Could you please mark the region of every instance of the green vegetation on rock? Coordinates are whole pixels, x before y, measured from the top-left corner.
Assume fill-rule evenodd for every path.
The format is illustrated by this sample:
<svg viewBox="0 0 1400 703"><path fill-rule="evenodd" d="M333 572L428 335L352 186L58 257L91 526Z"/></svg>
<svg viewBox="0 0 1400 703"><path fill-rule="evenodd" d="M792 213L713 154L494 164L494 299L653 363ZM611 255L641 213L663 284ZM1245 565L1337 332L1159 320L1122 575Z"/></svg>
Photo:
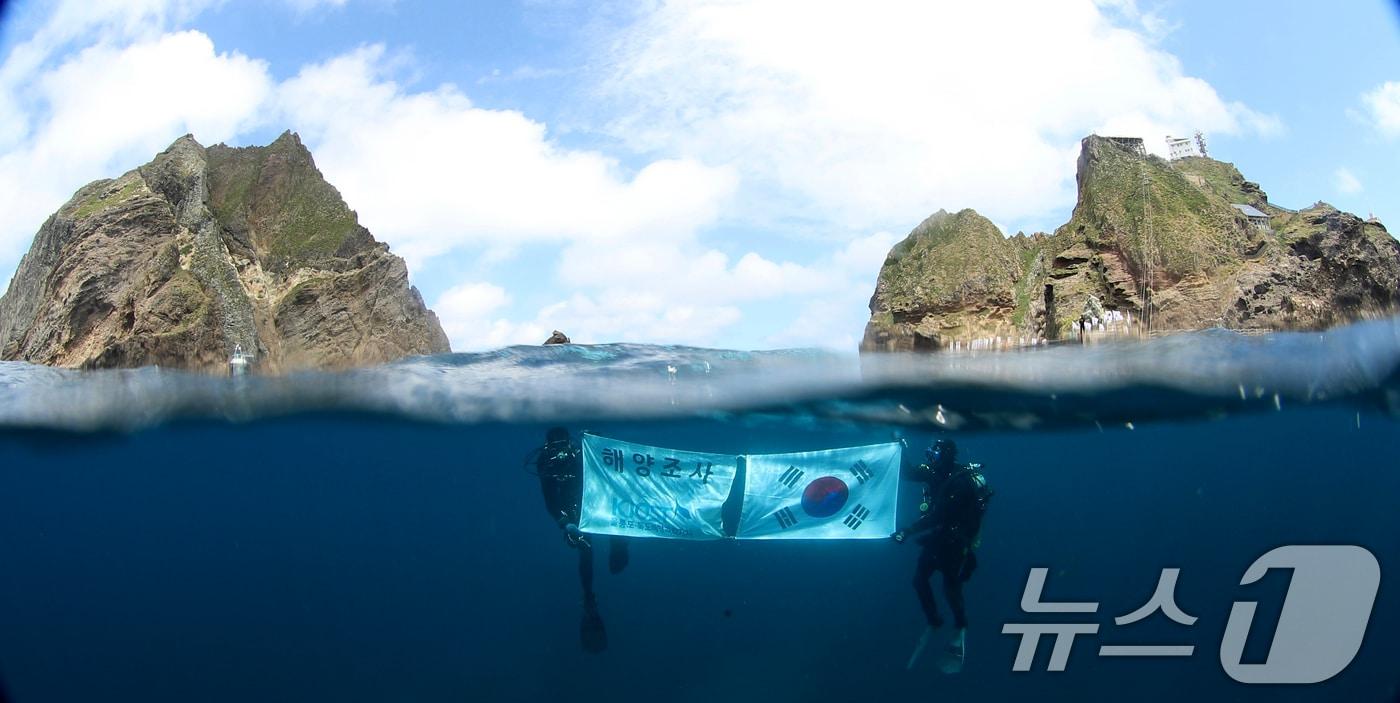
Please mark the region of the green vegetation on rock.
<svg viewBox="0 0 1400 703"><path fill-rule="evenodd" d="M158 330L156 334L165 335L182 334L201 325L210 313L210 299L198 281L189 271L177 270L159 293L157 299L165 299L166 306L170 311L167 321L169 325Z"/></svg>
<svg viewBox="0 0 1400 703"><path fill-rule="evenodd" d="M1400 310L1400 244L1378 223L1367 222L1322 203L1297 213L1270 205L1258 184L1247 181L1234 165L1204 157L1189 157L1170 162L1144 153L1140 140L1091 136L1083 139L1078 167L1078 201L1069 221L1050 235L1002 237L993 224L970 209L951 215L941 209L893 247L880 273L862 348L868 350L934 349L974 341L984 348L1029 340L1066 338L1081 319L1132 320L1138 333L1219 326L1250 329L1310 329ZM1272 231L1257 229L1231 204L1249 204L1270 214Z"/></svg>
<svg viewBox="0 0 1400 703"><path fill-rule="evenodd" d="M326 261L336 256L361 230L355 216L334 187L327 183L316 168L309 153L294 134L285 133L268 147L233 148L217 145L209 149L210 173L210 204L219 219L250 238L250 242L274 269L289 270Z"/></svg>
<svg viewBox="0 0 1400 703"><path fill-rule="evenodd" d="M1109 141L1089 137L1084 147L1080 167L1080 198L1069 223L1057 230L1057 236L1079 234L1092 250L1112 249L1122 254L1139 277L1150 265L1155 275L1176 281L1189 274L1203 274L1234 257L1248 237L1238 215L1227 200L1190 182L1174 165L1154 156L1142 156Z"/></svg>
<svg viewBox="0 0 1400 703"><path fill-rule="evenodd" d="M1207 157L1191 156L1172 161L1171 165L1195 184L1229 202L1248 204L1258 207L1267 200L1265 195L1256 184L1248 182L1232 163L1218 161Z"/></svg>
<svg viewBox="0 0 1400 703"><path fill-rule="evenodd" d="M1015 284L1015 296L1016 304L1011 323L1018 329L1024 328L1030 310L1031 288L1033 281L1033 275L1021 275ZM1032 272L1035 262L1042 253L1033 248L1027 248L1020 251L1021 270L1024 274Z"/></svg>
<svg viewBox="0 0 1400 703"><path fill-rule="evenodd" d="M891 251L879 276L879 284L887 311L903 312L959 305L966 300L1010 285L1020 274L1020 261L1005 238L993 223L968 208L953 215L941 210L925 220Z"/></svg>
<svg viewBox="0 0 1400 703"><path fill-rule="evenodd" d="M71 206L71 216L75 219L84 219L96 213L117 206L139 192L145 190L144 184L139 175L133 172L115 181L105 181L98 184L102 192L83 198Z"/></svg>
<svg viewBox="0 0 1400 703"><path fill-rule="evenodd" d="M259 371L273 373L305 368L338 368L381 363L408 355L450 351L439 322L409 282L406 265L360 226L336 189L326 182L297 136L288 131L268 147L203 147L190 134L178 139L148 163L114 180L100 180L83 187L41 228L0 303L0 357L78 368L154 365L223 372L236 345L254 356Z"/></svg>

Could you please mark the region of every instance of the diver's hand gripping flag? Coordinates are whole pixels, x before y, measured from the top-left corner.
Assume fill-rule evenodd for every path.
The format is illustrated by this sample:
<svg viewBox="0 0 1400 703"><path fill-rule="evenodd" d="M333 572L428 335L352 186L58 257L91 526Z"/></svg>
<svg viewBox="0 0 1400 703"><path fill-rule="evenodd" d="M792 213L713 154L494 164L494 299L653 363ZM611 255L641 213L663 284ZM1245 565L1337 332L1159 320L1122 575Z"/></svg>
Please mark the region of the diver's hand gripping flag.
<svg viewBox="0 0 1400 703"><path fill-rule="evenodd" d="M747 457L745 490L738 534L739 539L866 539L887 538L896 528L897 494L901 461L901 443L888 444L788 454L752 455Z"/></svg>
<svg viewBox="0 0 1400 703"><path fill-rule="evenodd" d="M681 451L624 442L584 433L582 443L584 484L580 528L583 532L612 535L702 540L723 538L722 507L729 495L737 472L737 456Z"/></svg>

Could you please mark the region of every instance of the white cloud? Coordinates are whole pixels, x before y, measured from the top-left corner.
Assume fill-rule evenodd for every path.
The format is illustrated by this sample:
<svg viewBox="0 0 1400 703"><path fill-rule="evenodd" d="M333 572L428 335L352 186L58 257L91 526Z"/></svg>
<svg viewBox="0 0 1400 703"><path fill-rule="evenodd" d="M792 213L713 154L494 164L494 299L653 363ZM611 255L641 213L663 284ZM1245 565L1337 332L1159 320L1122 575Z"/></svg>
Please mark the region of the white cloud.
<svg viewBox="0 0 1400 703"><path fill-rule="evenodd" d="M723 334L743 317L743 305L761 301L790 305L796 319L762 341L771 346L819 346L854 351L867 315L864 302L870 296L879 267L898 237L884 231L852 240L838 250L809 265L772 261L752 251L731 264L728 256L716 250L697 251L666 243L624 248L566 250L560 259L560 279L568 286L583 289L564 300L543 307L530 322L519 323L500 318L475 327L498 336L480 335L471 346L460 346L454 336L454 349L486 348L493 343L540 343L542 332L560 328L580 343L620 341L681 343L708 346L722 344Z"/></svg>
<svg viewBox="0 0 1400 703"><path fill-rule="evenodd" d="M557 328L569 334L574 341L579 343L622 341L706 345L713 344L719 332L740 319L741 311L735 306L688 303L669 300L662 294L613 289L599 295L577 294L542 310L538 318L541 328Z"/></svg>
<svg viewBox="0 0 1400 703"><path fill-rule="evenodd" d="M464 282L445 291L432 305L454 349L460 351L497 348L513 344L540 343L548 336L539 325L532 323L518 324L499 317L500 309L509 304L510 298L504 288L486 282Z"/></svg>
<svg viewBox="0 0 1400 703"><path fill-rule="evenodd" d="M566 332L576 343L627 342L659 342L715 346L721 334L743 316L737 302L788 297L806 291L817 291L817 283L842 283L818 278L828 273L787 263L776 264L754 254L746 255L731 268L717 252L708 252L694 272L682 272L682 277L697 283L710 274L716 276L715 285L724 288L721 295L697 294L694 289L673 287L665 277L642 280L605 273L585 291L579 291L540 308L531 319L517 320L504 314L512 299L503 287L483 282L465 282L445 292L432 304L456 352L489 349L514 344L540 344L555 328Z"/></svg>
<svg viewBox="0 0 1400 703"><path fill-rule="evenodd" d="M504 288L488 283L479 283L467 282L456 286L444 292L438 299L435 307L439 313L460 320L479 320L485 318L507 304L510 299Z"/></svg>
<svg viewBox="0 0 1400 703"><path fill-rule="evenodd" d="M157 36L122 47L98 44L66 57L61 63L20 83L0 83L11 104L28 104L25 136L0 152L0 212L7 213L0 229L0 262L16 260L43 220L84 184L98 178L113 177L148 160L182 133L193 132L207 143L229 139L260 119L260 108L273 87L264 63L236 53L217 53L209 37L194 30ZM9 73L9 62L0 72Z"/></svg>
<svg viewBox="0 0 1400 703"><path fill-rule="evenodd" d="M834 255L832 260L836 270L850 276L869 276L869 288L873 291L874 279L892 247L904 237L887 232L878 232L851 241Z"/></svg>
<svg viewBox="0 0 1400 703"><path fill-rule="evenodd" d="M545 126L513 111L477 108L455 85L444 85L427 92L409 92L388 76L394 63L381 46L370 46L306 68L281 87L280 102L286 116L312 147L319 167L359 212L363 223L413 263L467 245L512 245L526 241L601 242L636 239L682 241L716 218L720 206L737 185L732 171L708 167L694 159L657 159L629 176L614 160L598 152L562 148L550 139Z"/></svg>
<svg viewBox="0 0 1400 703"><path fill-rule="evenodd" d="M646 241L614 246L578 245L566 250L559 260L560 281L579 288L613 289L644 289L665 292L668 296L679 300L724 303L769 298L781 295L813 292L821 289L825 282L819 274L795 263L771 261L751 251L731 265L728 256L718 250L702 250L662 241Z"/></svg>
<svg viewBox="0 0 1400 703"><path fill-rule="evenodd" d="M54 4L44 20L35 28L34 33L13 47L0 66L0 115L6 118L0 125L0 143L7 149L26 136L31 110L43 110L34 97L25 94L25 89L37 76L50 69L52 61L64 52L95 45L116 46L155 39L163 32L190 19L217 0L64 0Z"/></svg>
<svg viewBox="0 0 1400 703"><path fill-rule="evenodd" d="M1186 74L1176 58L1156 47L1137 23L1125 28L1094 2L907 3L701 2L662 3L618 37L597 94L614 106L613 133L639 150L736 165L752 193L754 180L790 197L785 204L806 217L828 217L857 230L914 223L938 208L974 207L1001 220L1022 220L1073 203L1073 163L1080 137L1092 131L1143 136L1152 150L1166 149L1161 136L1193 131L1272 134L1282 129L1278 119L1223 100L1209 84ZM747 203L754 210L775 206L768 192L762 202Z"/></svg>
<svg viewBox="0 0 1400 703"><path fill-rule="evenodd" d="M879 270L892 247L901 237L888 232L878 232L849 242L819 267L827 284L820 293L794 300L796 313L790 322L764 340L768 345L777 347L817 346L850 352L858 347L869 314L867 304L874 289Z"/></svg>
<svg viewBox="0 0 1400 703"><path fill-rule="evenodd" d="M1334 173L1334 179L1333 184L1336 191L1341 194L1348 195L1359 193L1363 190L1363 186L1359 179L1347 168L1338 168Z"/></svg>
<svg viewBox="0 0 1400 703"><path fill-rule="evenodd" d="M35 144L48 157L58 156L71 161L95 161L104 156L126 152L145 159L168 144L170 135L192 131L208 144L228 139L259 119L258 109L272 88L265 64L237 54L216 54L211 40L202 33L191 31L164 35L156 40L119 49L96 47L85 50L40 81L40 90L53 113Z"/></svg>
<svg viewBox="0 0 1400 703"><path fill-rule="evenodd" d="M576 343L627 341L716 345L725 329L741 318L740 303L822 291L829 282L822 272L788 262L776 263L750 252L731 265L727 256L716 250L693 252L685 245L672 242L638 242L636 247L581 245L565 249L558 262L563 290L575 291L539 309L531 319L517 320L501 314L511 299L503 288L491 284L467 283L448 290L433 305L456 351L492 348L512 344L539 344L554 329L564 330Z"/></svg>
<svg viewBox="0 0 1400 703"><path fill-rule="evenodd" d="M0 67L0 165L5 168L0 174L0 207L6 215L0 230L0 269L6 266L48 213L58 207L72 192L92 178L113 175L100 170L109 164L77 163L77 172L68 173L71 163L49 165L25 156L33 142L52 132L49 123L53 113L39 82L52 73L59 62L69 66L76 61L70 52L84 48L100 47L109 51L136 42L154 42L166 28L192 17L211 3L205 0L64 0L47 7L45 16L23 17L25 25L33 24L33 32L8 50ZM101 132L102 112L87 115L92 129ZM19 8L7 17L14 32L18 15L32 8ZM93 162L111 155L103 153L85 161ZM20 192L11 190L18 183Z"/></svg>
<svg viewBox="0 0 1400 703"><path fill-rule="evenodd" d="M6 71L38 67L55 52L76 43L115 43L151 38L189 21L208 8L221 4L225 0L63 0L53 4L47 18L35 32L16 48L16 53L7 58L7 62L18 60L14 67L7 66Z"/></svg>
<svg viewBox="0 0 1400 703"><path fill-rule="evenodd" d="M1384 135L1390 138L1400 137L1400 81L1389 81L1362 96L1362 101L1368 112L1368 117L1376 129Z"/></svg>
<svg viewBox="0 0 1400 703"><path fill-rule="evenodd" d="M439 317L455 351L474 351L518 344L541 344L555 328L564 331L577 343L615 342L619 341L712 344L719 332L739 319L740 311L734 306L684 303L673 300L664 294L633 290L611 289L592 294L577 293L540 309L532 320L516 321L500 314L510 300L504 289L489 283L464 283L445 292L432 306Z"/></svg>
<svg viewBox="0 0 1400 703"><path fill-rule="evenodd" d="M155 42L164 34L187 26L205 11L225 4L229 0L60 0L43 7L46 16L36 22L31 34L11 48L0 68L0 149L11 149L30 136L29 131L43 115L45 106L26 91L36 78L51 70L54 62L71 60L66 54L93 47L119 49L133 44ZM303 14L319 5L343 6L347 0L283 0L287 6ZM173 91L185 87L171 85Z"/></svg>

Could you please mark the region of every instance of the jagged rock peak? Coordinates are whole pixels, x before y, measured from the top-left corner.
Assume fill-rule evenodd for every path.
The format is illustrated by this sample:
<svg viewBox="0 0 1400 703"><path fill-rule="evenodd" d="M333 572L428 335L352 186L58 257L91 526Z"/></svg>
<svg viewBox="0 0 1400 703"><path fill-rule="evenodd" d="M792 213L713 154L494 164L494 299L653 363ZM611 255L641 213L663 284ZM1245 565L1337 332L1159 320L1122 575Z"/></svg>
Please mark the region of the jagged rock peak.
<svg viewBox="0 0 1400 703"><path fill-rule="evenodd" d="M121 176L85 185L43 225L0 302L0 357L71 367L139 366L148 364L215 371L223 369L235 345L254 355L256 367L266 372L375 364L408 355L449 351L439 322L408 281L404 262L372 237L321 173L297 134L286 131L267 147L205 147L187 133L148 163Z"/></svg>
<svg viewBox="0 0 1400 703"><path fill-rule="evenodd" d="M969 210L951 216L940 209L894 247L881 270L862 347L866 351L1015 346L1069 338L1095 338L1102 334L1140 334L1211 327L1257 330L1313 329L1400 312L1400 246L1380 222L1370 222L1322 203L1298 212L1270 203L1266 193L1232 164L1197 155L1170 161L1145 153L1140 140L1091 136L1082 141L1077 173L1078 199L1071 218L1051 235L1006 238L989 236L996 228Z"/></svg>

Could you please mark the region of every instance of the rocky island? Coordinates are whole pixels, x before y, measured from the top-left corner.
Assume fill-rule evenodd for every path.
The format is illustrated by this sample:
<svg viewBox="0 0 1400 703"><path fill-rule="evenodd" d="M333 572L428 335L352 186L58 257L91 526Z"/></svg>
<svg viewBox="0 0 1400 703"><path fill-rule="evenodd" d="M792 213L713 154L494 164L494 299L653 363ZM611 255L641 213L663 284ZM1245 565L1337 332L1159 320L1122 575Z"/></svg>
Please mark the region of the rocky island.
<svg viewBox="0 0 1400 703"><path fill-rule="evenodd" d="M110 180L100 180L85 186L43 224L0 302L0 358L74 368L136 367L145 364L222 373L236 349L247 354L261 374L305 369L336 369L380 363L410 355L449 352L449 344L438 320L409 282L405 262L376 240L319 171L297 135L288 131L266 147L201 146L191 135L183 136L149 163Z"/></svg>
<svg viewBox="0 0 1400 703"><path fill-rule="evenodd" d="M1051 234L1004 236L992 222L972 210L934 213L891 250L880 271L861 351L895 351L1014 346L1104 334L1145 334L1216 327L1265 331L1315 329L1400 312L1400 244L1376 220L1365 220L1322 203L1296 211L1269 203L1266 193L1231 165L1199 154L1168 160L1147 154L1140 139L1090 136L1082 141L1077 174L1078 201L1069 221Z"/></svg>

